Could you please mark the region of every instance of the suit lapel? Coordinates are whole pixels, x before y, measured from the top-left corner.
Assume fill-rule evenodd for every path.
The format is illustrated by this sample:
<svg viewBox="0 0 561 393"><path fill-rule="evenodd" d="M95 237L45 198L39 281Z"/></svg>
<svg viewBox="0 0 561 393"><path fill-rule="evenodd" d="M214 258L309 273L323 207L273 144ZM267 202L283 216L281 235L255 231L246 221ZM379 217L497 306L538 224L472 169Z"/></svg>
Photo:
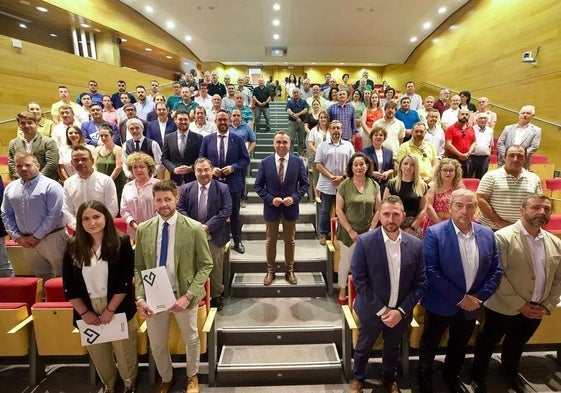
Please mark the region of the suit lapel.
<svg viewBox="0 0 561 393"><path fill-rule="evenodd" d="M452 247L451 248L453 254L451 256L450 261L444 261L444 263L453 263L457 266L451 271L456 272L455 283L462 286L460 287L465 291L466 289L465 276L461 259L460 247L457 235L453 224L450 219L446 225L445 232L445 236L449 241L449 243Z"/></svg>
<svg viewBox="0 0 561 393"><path fill-rule="evenodd" d="M548 294L551 288L555 274L551 271L558 266L559 255L556 249L550 239L546 234L544 237L544 241L545 255L546 259L545 263L546 285L544 293Z"/></svg>

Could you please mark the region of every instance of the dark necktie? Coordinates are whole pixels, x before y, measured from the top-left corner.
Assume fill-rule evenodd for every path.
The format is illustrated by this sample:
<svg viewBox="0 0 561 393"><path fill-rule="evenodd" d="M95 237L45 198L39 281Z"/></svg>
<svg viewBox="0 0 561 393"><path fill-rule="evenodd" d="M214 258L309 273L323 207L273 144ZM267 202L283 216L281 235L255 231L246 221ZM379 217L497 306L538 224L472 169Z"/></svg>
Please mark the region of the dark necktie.
<svg viewBox="0 0 561 393"><path fill-rule="evenodd" d="M219 164L220 168L223 168L225 165L225 135L219 135L220 139L219 152Z"/></svg>
<svg viewBox="0 0 561 393"><path fill-rule="evenodd" d="M186 145L186 136L185 134L181 134L180 137L179 145L178 147L181 154L182 156L184 153L184 152Z"/></svg>
<svg viewBox="0 0 561 393"><path fill-rule="evenodd" d="M161 237L161 246L160 253L159 266L166 266L167 259L168 245L168 230L169 224L168 222L164 222Z"/></svg>
<svg viewBox="0 0 561 393"><path fill-rule="evenodd" d="M279 160L279 173L278 171L279 178L281 185L284 181L284 162L285 158L284 157L280 157Z"/></svg>
<svg viewBox="0 0 561 393"><path fill-rule="evenodd" d="M138 152L140 151L140 141L138 140L136 140L134 141L135 145L135 151Z"/></svg>
<svg viewBox="0 0 561 393"><path fill-rule="evenodd" d="M198 203L198 221L203 224L206 222L207 216L207 187L205 186L201 186L200 191L200 195Z"/></svg>

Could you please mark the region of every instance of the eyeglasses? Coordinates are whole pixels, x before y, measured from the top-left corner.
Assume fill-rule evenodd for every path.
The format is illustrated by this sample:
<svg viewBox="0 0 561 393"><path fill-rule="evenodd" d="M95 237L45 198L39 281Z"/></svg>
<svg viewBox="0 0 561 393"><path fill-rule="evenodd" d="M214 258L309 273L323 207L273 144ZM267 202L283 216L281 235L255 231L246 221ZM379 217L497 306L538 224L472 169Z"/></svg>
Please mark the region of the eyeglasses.
<svg viewBox="0 0 561 393"><path fill-rule="evenodd" d="M440 172L443 173L454 173L457 171L454 169L441 169Z"/></svg>

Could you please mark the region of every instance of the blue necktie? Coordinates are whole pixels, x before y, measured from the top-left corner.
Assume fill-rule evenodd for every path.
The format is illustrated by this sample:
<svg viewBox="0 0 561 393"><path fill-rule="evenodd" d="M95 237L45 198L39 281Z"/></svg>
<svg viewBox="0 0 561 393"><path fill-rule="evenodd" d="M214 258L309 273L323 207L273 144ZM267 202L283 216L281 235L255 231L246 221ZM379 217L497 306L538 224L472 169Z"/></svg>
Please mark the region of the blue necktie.
<svg viewBox="0 0 561 393"><path fill-rule="evenodd" d="M219 148L219 162L220 168L223 168L225 165L225 141L224 143L225 136L223 135L219 135L220 139L221 137Z"/></svg>
<svg viewBox="0 0 561 393"><path fill-rule="evenodd" d="M167 259L168 245L168 230L169 224L168 222L164 222L162 231L161 240L161 246L160 253L159 266L166 266Z"/></svg>

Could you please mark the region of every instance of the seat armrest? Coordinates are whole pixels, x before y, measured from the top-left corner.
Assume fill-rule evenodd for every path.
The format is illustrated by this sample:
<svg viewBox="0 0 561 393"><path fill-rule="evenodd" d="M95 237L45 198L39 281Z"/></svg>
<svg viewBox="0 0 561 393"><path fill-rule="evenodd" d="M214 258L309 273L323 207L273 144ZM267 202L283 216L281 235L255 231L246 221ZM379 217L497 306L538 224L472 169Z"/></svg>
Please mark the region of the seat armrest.
<svg viewBox="0 0 561 393"><path fill-rule="evenodd" d="M356 324L356 322L348 305L343 305L342 308L344 314L345 320L346 325L352 330L354 330L358 328Z"/></svg>
<svg viewBox="0 0 561 393"><path fill-rule="evenodd" d="M208 333L212 331L212 326L213 326L217 311L217 308L210 308L210 309L202 329L203 334L204 333Z"/></svg>
<svg viewBox="0 0 561 393"><path fill-rule="evenodd" d="M30 315L7 332L7 334L15 334L19 332L22 329L33 321L33 316Z"/></svg>

